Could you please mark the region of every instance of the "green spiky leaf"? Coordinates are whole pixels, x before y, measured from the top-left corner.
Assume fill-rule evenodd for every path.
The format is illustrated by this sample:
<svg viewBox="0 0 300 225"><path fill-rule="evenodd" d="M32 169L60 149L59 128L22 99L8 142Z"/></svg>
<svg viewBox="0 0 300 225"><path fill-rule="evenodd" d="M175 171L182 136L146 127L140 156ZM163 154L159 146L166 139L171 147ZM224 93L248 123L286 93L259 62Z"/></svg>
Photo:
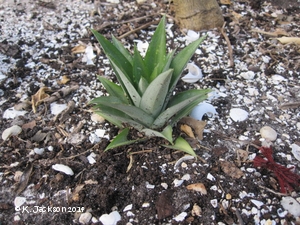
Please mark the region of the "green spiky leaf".
<svg viewBox="0 0 300 225"><path fill-rule="evenodd" d="M165 17L163 17L160 22L153 36L146 53L145 58L145 63L149 71L154 71L155 66L158 66L158 72L156 76L152 77L152 80L162 71L165 65L166 51L166 43L165 22Z"/></svg>
<svg viewBox="0 0 300 225"><path fill-rule="evenodd" d="M105 88L109 95L114 96L118 98L124 103L129 103L127 98L124 93L124 91L121 86L118 85L114 83L103 77L98 76L98 78Z"/></svg>
<svg viewBox="0 0 300 225"><path fill-rule="evenodd" d="M195 157L197 157L196 153L194 151L191 147L189 143L186 140L179 136L176 140L175 139L174 145L161 145L167 148L170 148L176 150L182 151L187 153Z"/></svg>
<svg viewBox="0 0 300 225"><path fill-rule="evenodd" d="M104 151L108 151L107 150L122 146L131 144L137 141L135 140L128 140L127 137L129 132L129 128L126 128L120 132L112 141L106 148Z"/></svg>

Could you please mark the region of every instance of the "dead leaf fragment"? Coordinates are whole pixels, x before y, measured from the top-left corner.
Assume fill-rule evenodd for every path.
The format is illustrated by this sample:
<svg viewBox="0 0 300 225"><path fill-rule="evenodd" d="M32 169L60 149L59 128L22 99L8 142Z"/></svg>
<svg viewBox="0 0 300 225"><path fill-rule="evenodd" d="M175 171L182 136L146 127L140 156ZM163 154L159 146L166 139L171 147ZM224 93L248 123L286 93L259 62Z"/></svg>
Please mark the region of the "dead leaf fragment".
<svg viewBox="0 0 300 225"><path fill-rule="evenodd" d="M44 133L40 130L30 139L35 142L39 142L43 141L46 137L46 136L50 134L46 133Z"/></svg>
<svg viewBox="0 0 300 225"><path fill-rule="evenodd" d="M235 21L238 22L242 17L242 15L234 11L231 11L232 16L233 16Z"/></svg>
<svg viewBox="0 0 300 225"><path fill-rule="evenodd" d="M75 201L79 201L80 197L79 199L80 195L79 197L79 192L84 188L85 184L83 184L76 186L76 187L73 193L72 194L72 200Z"/></svg>
<svg viewBox="0 0 300 225"><path fill-rule="evenodd" d="M180 126L180 130L182 131L190 137L195 139L195 137L191 127L185 124L184 124Z"/></svg>
<svg viewBox="0 0 300 225"><path fill-rule="evenodd" d="M294 43L298 45L300 45L300 38L298 37L280 37L282 38L277 38L277 40L281 42L283 44L289 44Z"/></svg>
<svg viewBox="0 0 300 225"><path fill-rule="evenodd" d="M36 121L34 120L32 121L22 125L22 128L23 130L32 129L36 126Z"/></svg>
<svg viewBox="0 0 300 225"><path fill-rule="evenodd" d="M31 101L33 112L36 113L36 108L39 104L43 102L43 99L50 97L48 96L50 95L45 92L49 91L51 90L47 87L41 87L37 93L33 95Z"/></svg>
<svg viewBox="0 0 300 225"><path fill-rule="evenodd" d="M220 161L221 168L223 171L225 173L231 177L235 179L238 179L244 175L244 173L237 167L236 167L234 163L225 161Z"/></svg>
<svg viewBox="0 0 300 225"><path fill-rule="evenodd" d="M57 81L58 84L62 85L67 83L71 80L67 77L69 76L63 75L65 76L62 76L61 80Z"/></svg>
<svg viewBox="0 0 300 225"><path fill-rule="evenodd" d="M191 184L185 187L189 190L193 190L199 192L203 195L206 195L207 193L207 192L206 188L203 183L193 183L195 184Z"/></svg>
<svg viewBox="0 0 300 225"><path fill-rule="evenodd" d="M292 103L288 103L282 104L278 107L283 110L290 109L294 109L299 107L300 106L300 102L290 102Z"/></svg>
<svg viewBox="0 0 300 225"><path fill-rule="evenodd" d="M182 118L179 122L187 125L191 127L194 131L194 132L199 140L202 140L203 138L203 132L206 125L206 121L199 121L190 117L185 117L183 118Z"/></svg>
<svg viewBox="0 0 300 225"><path fill-rule="evenodd" d="M289 35L285 30L281 28L277 28L275 31L271 32L264 31L259 29L252 29L251 32L255 32L263 34L269 36L274 37L283 36L287 36Z"/></svg>
<svg viewBox="0 0 300 225"><path fill-rule="evenodd" d="M75 46L75 47L71 49L71 52L74 54L84 53L86 48L86 46L82 45L79 45Z"/></svg>
<svg viewBox="0 0 300 225"><path fill-rule="evenodd" d="M29 181L30 176L32 172L33 166L32 162L31 164L30 162L26 167L23 173L17 186L16 193L16 195L18 195L26 188Z"/></svg>

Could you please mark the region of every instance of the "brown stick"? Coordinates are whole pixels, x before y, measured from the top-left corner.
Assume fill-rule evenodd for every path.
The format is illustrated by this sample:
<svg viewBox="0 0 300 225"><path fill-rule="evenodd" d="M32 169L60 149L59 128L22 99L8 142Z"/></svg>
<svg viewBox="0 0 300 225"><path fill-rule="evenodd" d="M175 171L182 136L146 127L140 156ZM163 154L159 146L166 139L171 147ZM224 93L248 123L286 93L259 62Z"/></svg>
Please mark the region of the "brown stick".
<svg viewBox="0 0 300 225"><path fill-rule="evenodd" d="M230 61L230 65L228 66L232 67L234 66L233 55L232 47L229 39L225 31L224 32L224 28L226 24L226 22L225 22L222 27L221 29L220 27L220 31L222 34L227 43L229 54Z"/></svg>
<svg viewBox="0 0 300 225"><path fill-rule="evenodd" d="M156 24L159 22L157 21L152 21L150 22L145 24L135 29L129 31L118 37L118 39L121 39L131 34L141 30L145 28L150 26L151 25Z"/></svg>

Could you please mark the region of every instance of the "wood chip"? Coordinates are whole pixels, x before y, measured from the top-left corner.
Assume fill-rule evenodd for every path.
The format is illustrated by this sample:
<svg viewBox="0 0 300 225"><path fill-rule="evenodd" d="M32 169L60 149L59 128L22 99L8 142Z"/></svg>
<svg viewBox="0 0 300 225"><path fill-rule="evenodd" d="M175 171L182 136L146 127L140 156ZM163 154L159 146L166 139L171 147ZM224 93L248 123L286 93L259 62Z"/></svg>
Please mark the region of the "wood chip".
<svg viewBox="0 0 300 225"><path fill-rule="evenodd" d="M221 168L225 174L226 174L235 179L238 179L244 175L244 173L237 167L236 167L234 163L226 161L219 161L221 166Z"/></svg>

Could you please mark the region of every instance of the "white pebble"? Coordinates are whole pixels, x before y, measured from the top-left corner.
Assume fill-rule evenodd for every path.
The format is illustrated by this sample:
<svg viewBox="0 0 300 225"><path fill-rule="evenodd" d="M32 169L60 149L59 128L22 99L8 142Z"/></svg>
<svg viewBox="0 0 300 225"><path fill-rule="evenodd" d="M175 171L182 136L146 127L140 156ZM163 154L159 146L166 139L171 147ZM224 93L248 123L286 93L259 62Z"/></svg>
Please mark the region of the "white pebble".
<svg viewBox="0 0 300 225"><path fill-rule="evenodd" d="M169 188L168 187L168 184L166 183L161 183L161 186L165 189Z"/></svg>
<svg viewBox="0 0 300 225"><path fill-rule="evenodd" d="M207 179L212 180L210 181L215 181L216 180L214 176L212 174L208 173L207 175Z"/></svg>
<svg viewBox="0 0 300 225"><path fill-rule="evenodd" d="M181 180L186 180L187 181L191 179L189 178L191 178L189 174L186 174L182 176Z"/></svg>
<svg viewBox="0 0 300 225"><path fill-rule="evenodd" d="M92 152L88 157L87 155L87 158L90 164L92 164L96 163L95 156L96 158L96 154Z"/></svg>
<svg viewBox="0 0 300 225"><path fill-rule="evenodd" d="M101 123L105 122L105 119L101 116L98 114L94 113L91 115L91 119L92 121L98 123L96 122Z"/></svg>
<svg viewBox="0 0 300 225"><path fill-rule="evenodd" d="M24 197L16 197L14 200L15 209L16 208L20 207L26 202L26 198Z"/></svg>
<svg viewBox="0 0 300 225"><path fill-rule="evenodd" d="M67 108L67 104L59 104L55 102L53 103L51 103L50 106L51 114L56 115L60 114L61 112Z"/></svg>
<svg viewBox="0 0 300 225"><path fill-rule="evenodd" d="M215 208L219 207L218 206L218 200L217 199L214 199L210 200L211 205Z"/></svg>
<svg viewBox="0 0 300 225"><path fill-rule="evenodd" d="M42 155L44 152L44 148L34 148L34 152L39 155Z"/></svg>
<svg viewBox="0 0 300 225"><path fill-rule="evenodd" d="M89 137L89 139L92 144L99 143L101 140L101 138L94 133L91 133Z"/></svg>
<svg viewBox="0 0 300 225"><path fill-rule="evenodd" d="M117 211L114 211L109 214L103 214L99 219L102 223L104 225L116 225L118 221L122 220L120 215Z"/></svg>
<svg viewBox="0 0 300 225"><path fill-rule="evenodd" d="M243 121L247 119L249 114L248 112L242 109L238 108L233 108L230 110L230 114L229 114L232 120L236 122Z"/></svg>
<svg viewBox="0 0 300 225"><path fill-rule="evenodd" d="M4 130L2 134L2 138L3 140L7 140L10 136L15 136L21 133L22 132L22 128L17 125L13 125L13 126L8 128Z"/></svg>
<svg viewBox="0 0 300 225"><path fill-rule="evenodd" d="M299 161L300 161L300 146L296 145L298 144L293 144L291 145L292 151L292 152L295 158Z"/></svg>
<svg viewBox="0 0 300 225"><path fill-rule="evenodd" d="M268 126L265 126L261 128L260 131L261 136L264 138L268 141L275 141L277 137L277 132L272 128Z"/></svg>
<svg viewBox="0 0 300 225"><path fill-rule="evenodd" d="M150 203L146 202L141 205L143 206L141 207L146 208L150 206Z"/></svg>
<svg viewBox="0 0 300 225"><path fill-rule="evenodd" d="M123 213L124 212L131 210L133 206L134 205L130 204L124 207L126 208L123 209Z"/></svg>
<svg viewBox="0 0 300 225"><path fill-rule="evenodd" d="M62 172L68 175L72 175L70 176L74 175L74 173L71 168L65 165L61 164L54 164L56 165L52 165L52 169L53 169L57 171Z"/></svg>
<svg viewBox="0 0 300 225"><path fill-rule="evenodd" d="M176 179L172 182L174 183L174 187L176 187L180 186L183 182L183 180L180 180Z"/></svg>
<svg viewBox="0 0 300 225"><path fill-rule="evenodd" d="M25 115L28 112L26 111L19 111L14 109L14 107L11 107L4 111L3 116L4 119L14 119L16 117Z"/></svg>
<svg viewBox="0 0 300 225"><path fill-rule="evenodd" d="M105 136L104 135L106 131L107 130L101 129L96 129L95 132L96 135L101 138Z"/></svg>
<svg viewBox="0 0 300 225"><path fill-rule="evenodd" d="M174 218L175 221L180 222L184 220L187 215L187 213L185 212L183 212L181 213Z"/></svg>
<svg viewBox="0 0 300 225"><path fill-rule="evenodd" d="M92 217L91 213L87 212L86 213L82 213L79 218L79 222L82 224L88 224Z"/></svg>
<svg viewBox="0 0 300 225"><path fill-rule="evenodd" d="M287 196L288 197L283 197L281 201L281 204L285 210L286 210L296 218L300 216L300 205L294 198Z"/></svg>
<svg viewBox="0 0 300 225"><path fill-rule="evenodd" d="M150 182L146 182L146 188L150 189L154 189L155 187L155 185L152 185L148 183Z"/></svg>
<svg viewBox="0 0 300 225"><path fill-rule="evenodd" d="M262 208L260 207L264 205L264 203L263 202L253 199L251 199L251 202L259 208Z"/></svg>
<svg viewBox="0 0 300 225"><path fill-rule="evenodd" d="M256 74L252 71L246 71L248 72L241 73L240 76L247 80L250 80L254 79L255 75Z"/></svg>

